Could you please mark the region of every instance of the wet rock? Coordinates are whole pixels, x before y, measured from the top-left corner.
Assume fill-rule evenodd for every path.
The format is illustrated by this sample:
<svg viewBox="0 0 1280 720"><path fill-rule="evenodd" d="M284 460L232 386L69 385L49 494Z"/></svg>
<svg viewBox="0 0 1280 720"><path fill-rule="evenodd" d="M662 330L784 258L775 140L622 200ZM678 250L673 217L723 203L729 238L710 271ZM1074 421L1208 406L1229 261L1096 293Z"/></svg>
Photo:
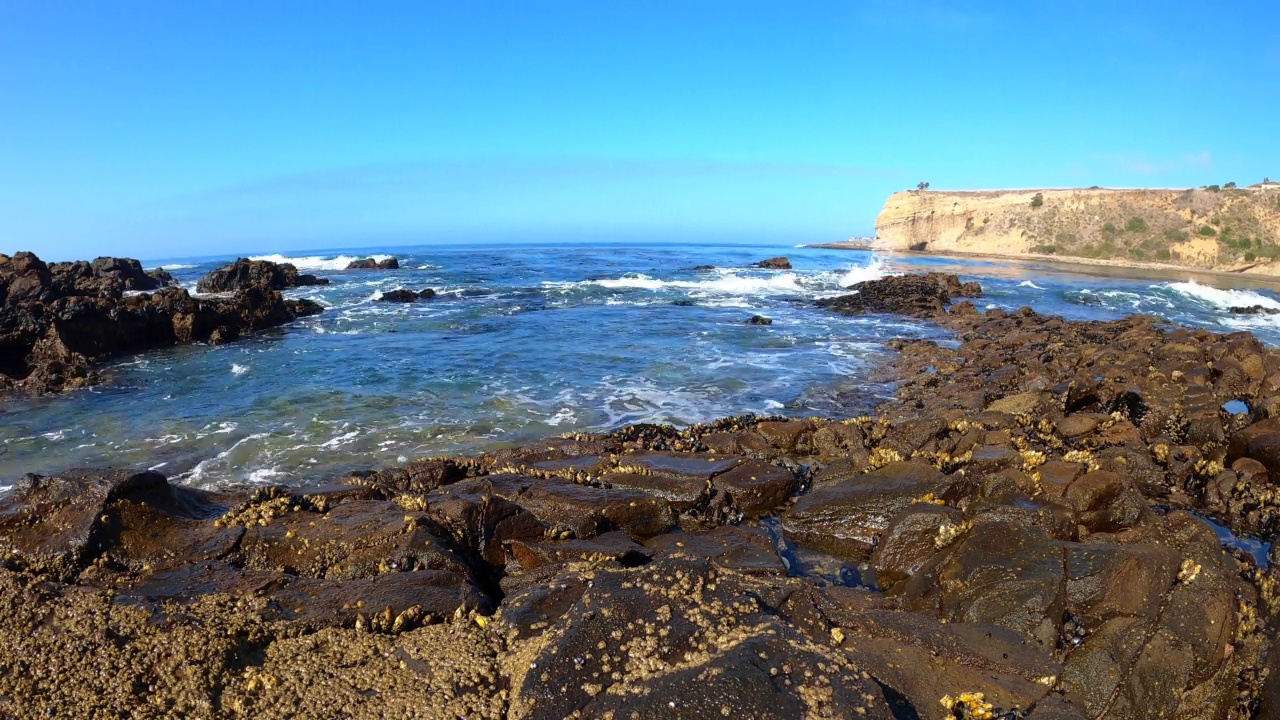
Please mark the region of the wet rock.
<svg viewBox="0 0 1280 720"><path fill-rule="evenodd" d="M752 315L746 322L746 324L753 325L769 325L773 324L773 320L770 318L758 315Z"/></svg>
<svg viewBox="0 0 1280 720"><path fill-rule="evenodd" d="M981 287L975 282L962 283L954 274L929 273L924 275L906 275L894 276L858 283L849 288L854 294L819 300L818 305L846 315L893 313L919 317L932 317L943 313L947 305L955 298L981 296Z"/></svg>
<svg viewBox="0 0 1280 720"><path fill-rule="evenodd" d="M835 555L860 560L868 557L877 539L897 513L917 501L941 497L951 484L951 480L931 466L913 462L895 462L866 474L819 485L796 501L783 517L785 532L797 543Z"/></svg>
<svg viewBox="0 0 1280 720"><path fill-rule="evenodd" d="M921 570L933 556L953 542L967 530L963 513L957 509L930 503L911 504L896 515L880 538L870 559L879 586L889 592Z"/></svg>
<svg viewBox="0 0 1280 720"><path fill-rule="evenodd" d="M241 258L227 265L212 271L201 278L197 284L197 292L202 293L217 293L232 292L253 287L277 291L295 287L329 284L329 279L300 273L294 265L285 263L281 264L268 261L257 261Z"/></svg>
<svg viewBox="0 0 1280 720"><path fill-rule="evenodd" d="M527 625L533 632L519 641L523 658L511 676L513 718L554 717L653 717L657 716L785 718L803 716L807 712L834 717L891 717L878 686L824 639L816 641L768 612L765 597L781 597L768 581L721 570L704 561L670 558L627 571L600 566L587 574L573 573L548 583L563 600L556 603L546 596L545 585L509 597L501 613L504 619L528 618L530 606L542 607L542 621Z"/></svg>
<svg viewBox="0 0 1280 720"><path fill-rule="evenodd" d="M421 291L416 291L404 289L399 289L383 292L380 295L379 300L383 302L412 303L420 299L431 299L436 296L436 292L432 289L428 288Z"/></svg>
<svg viewBox="0 0 1280 720"><path fill-rule="evenodd" d="M347 266L346 270L361 269L381 269L385 270L392 269L399 269L399 263L396 258L392 257L380 261L370 258L360 259L352 261Z"/></svg>
<svg viewBox="0 0 1280 720"><path fill-rule="evenodd" d="M1251 306L1233 306L1229 308L1229 312L1234 314L1255 315L1271 315L1280 314L1280 309L1272 308L1259 305Z"/></svg>
<svg viewBox="0 0 1280 720"><path fill-rule="evenodd" d="M788 575L788 567L779 555L773 539L768 532L759 527L735 526L721 526L709 531L665 534L654 537L645 541L645 547L654 552L666 555L678 554L698 558L706 558L719 567L750 575L769 575L782 577Z"/></svg>
<svg viewBox="0 0 1280 720"><path fill-rule="evenodd" d="M136 261L102 257L93 264L83 262L46 265L29 253L20 253L13 258L0 258L0 286L9 288L0 312L0 387L42 393L86 386L101 380L92 367L97 362L122 354L178 344L231 341L241 334L279 325L323 310L316 302L283 299L278 292L253 285L227 298L192 298L184 289L168 287L152 293L133 294L132 288L158 286L159 282L145 275Z"/></svg>
<svg viewBox="0 0 1280 720"><path fill-rule="evenodd" d="M787 257L779 256L754 263L753 267L765 269L784 270L792 269L792 265Z"/></svg>

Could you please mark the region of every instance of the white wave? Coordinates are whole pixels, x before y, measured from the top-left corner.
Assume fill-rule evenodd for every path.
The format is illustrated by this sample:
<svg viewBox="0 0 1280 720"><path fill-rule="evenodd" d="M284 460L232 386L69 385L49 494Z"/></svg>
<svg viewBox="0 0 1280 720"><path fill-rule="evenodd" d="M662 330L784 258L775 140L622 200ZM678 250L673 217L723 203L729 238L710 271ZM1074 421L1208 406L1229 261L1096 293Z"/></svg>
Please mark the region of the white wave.
<svg viewBox="0 0 1280 720"><path fill-rule="evenodd" d="M1269 309L1280 310L1280 302L1273 298L1255 291L1247 290L1226 290L1200 284L1193 280L1183 282L1170 283L1165 286L1180 294L1200 301L1221 309L1228 309L1232 307L1251 307L1256 305Z"/></svg>
<svg viewBox="0 0 1280 720"><path fill-rule="evenodd" d="M158 266L159 269L168 270L191 269L197 266L191 264L173 263Z"/></svg>
<svg viewBox="0 0 1280 720"><path fill-rule="evenodd" d="M348 444L361 434L356 430L335 437L316 446L314 446L323 449L331 449L343 445Z"/></svg>
<svg viewBox="0 0 1280 720"><path fill-rule="evenodd" d="M242 444L268 437L270 433L257 433L246 436L212 458L208 458L197 463L192 469L180 474L172 479L197 482L202 480L210 465L225 459Z"/></svg>
<svg viewBox="0 0 1280 720"><path fill-rule="evenodd" d="M250 260L292 264L300 270L345 270L351 262L358 260L369 259L380 261L389 259L394 256L378 254L372 255L350 256L342 255L330 258L319 256L291 257L278 254L249 257Z"/></svg>
<svg viewBox="0 0 1280 720"><path fill-rule="evenodd" d="M14 485L0 485L0 493L4 493L9 491L13 489Z"/></svg>
<svg viewBox="0 0 1280 720"><path fill-rule="evenodd" d="M848 287L857 283L881 279L889 275L882 262L879 258L875 258L867 266L852 266L848 271L841 275L838 282L843 287Z"/></svg>
<svg viewBox="0 0 1280 720"><path fill-rule="evenodd" d="M265 484L269 482L274 478L278 477L285 474L274 468L261 468L251 471L246 478L249 483Z"/></svg>
<svg viewBox="0 0 1280 720"><path fill-rule="evenodd" d="M555 413L555 414L546 420L547 424L554 426L558 426L565 423L571 424L576 423L578 419L575 410L566 406Z"/></svg>
<svg viewBox="0 0 1280 720"><path fill-rule="evenodd" d="M542 286L549 288L569 289L593 285L610 289L639 289L653 291L668 289L699 291L706 293L738 295L755 294L797 293L804 290L799 277L794 273L784 273L766 277L743 276L732 270L718 270L719 278L695 281L658 279L639 273L631 273L618 278L609 278L576 282L561 282L545 281Z"/></svg>
<svg viewBox="0 0 1280 720"><path fill-rule="evenodd" d="M1045 289L1035 284L1033 281L1027 280L1020 283L1019 284L1020 287L1026 287L1036 289Z"/></svg>
<svg viewBox="0 0 1280 720"><path fill-rule="evenodd" d="M232 363L231 370L232 374L237 375L242 375L248 372L249 368L243 365Z"/></svg>

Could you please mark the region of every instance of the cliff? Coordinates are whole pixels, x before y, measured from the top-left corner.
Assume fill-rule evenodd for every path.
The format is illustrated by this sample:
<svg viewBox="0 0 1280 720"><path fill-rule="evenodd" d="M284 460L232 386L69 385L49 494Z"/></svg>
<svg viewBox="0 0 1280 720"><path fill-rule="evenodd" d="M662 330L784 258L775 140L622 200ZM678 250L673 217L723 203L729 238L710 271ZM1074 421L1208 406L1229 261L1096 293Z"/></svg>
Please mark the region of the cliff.
<svg viewBox="0 0 1280 720"><path fill-rule="evenodd" d="M876 221L876 248L951 253L1011 255L1044 255L1122 262L1154 262L1206 269L1280 273L1280 183L1242 188L1229 188L1110 190L1101 188L989 191L906 191L892 194Z"/></svg>

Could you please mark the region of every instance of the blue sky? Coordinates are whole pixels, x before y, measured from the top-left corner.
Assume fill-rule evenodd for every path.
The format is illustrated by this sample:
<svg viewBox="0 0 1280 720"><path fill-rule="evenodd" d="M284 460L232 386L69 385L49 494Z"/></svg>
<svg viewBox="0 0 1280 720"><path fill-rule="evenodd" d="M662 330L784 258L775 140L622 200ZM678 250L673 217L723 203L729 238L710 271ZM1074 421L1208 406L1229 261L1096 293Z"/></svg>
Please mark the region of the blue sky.
<svg viewBox="0 0 1280 720"><path fill-rule="evenodd" d="M54 260L110 254L150 258L380 244L505 240L730 239L828 240L869 233L888 193L926 179L936 188L1087 186L1185 186L1280 177L1280 9L1274 1L1205 2L772 2L695 0L630 2L84 2L0 0L0 251L31 249Z"/></svg>

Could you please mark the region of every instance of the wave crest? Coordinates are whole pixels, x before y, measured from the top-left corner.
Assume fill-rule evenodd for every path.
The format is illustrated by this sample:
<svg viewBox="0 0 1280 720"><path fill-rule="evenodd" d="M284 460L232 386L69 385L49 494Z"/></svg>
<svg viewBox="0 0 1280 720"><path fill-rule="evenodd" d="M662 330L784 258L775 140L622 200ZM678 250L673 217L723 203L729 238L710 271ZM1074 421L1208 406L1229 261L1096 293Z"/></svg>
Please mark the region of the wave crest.
<svg viewBox="0 0 1280 720"><path fill-rule="evenodd" d="M381 261L392 258L392 255L379 254L356 256L341 255L331 258L319 256L292 257L279 254L255 256L248 258L255 261L268 261L281 264L286 263L291 264L300 270L346 270L350 263L357 260L370 259Z"/></svg>

